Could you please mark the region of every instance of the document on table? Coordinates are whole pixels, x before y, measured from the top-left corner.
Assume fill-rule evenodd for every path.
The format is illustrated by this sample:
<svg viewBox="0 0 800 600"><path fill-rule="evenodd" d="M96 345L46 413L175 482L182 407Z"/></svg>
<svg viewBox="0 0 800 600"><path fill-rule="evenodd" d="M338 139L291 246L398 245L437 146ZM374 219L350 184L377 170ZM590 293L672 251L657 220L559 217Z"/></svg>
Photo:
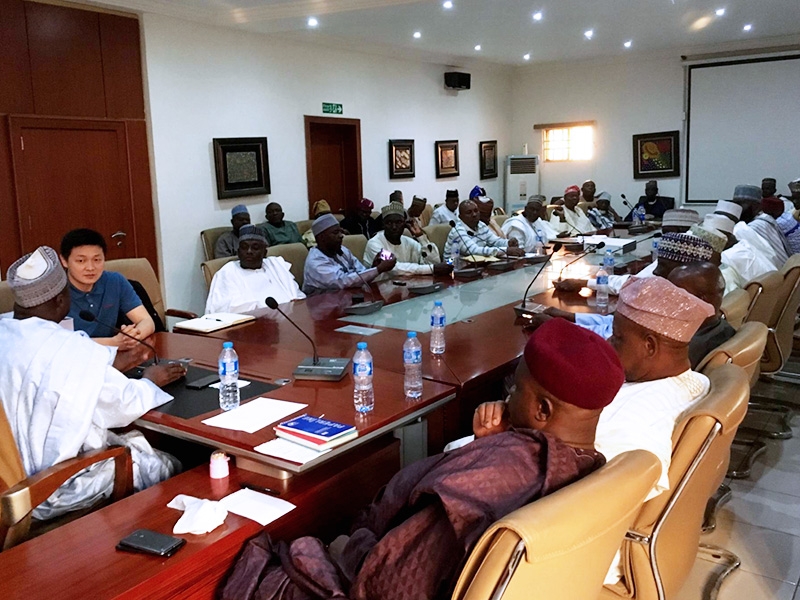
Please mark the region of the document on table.
<svg viewBox="0 0 800 600"><path fill-rule="evenodd" d="M371 328L354 325L349 325L338 328L334 331L340 332L366 336L370 336L381 332L382 329Z"/></svg>
<svg viewBox="0 0 800 600"><path fill-rule="evenodd" d="M250 385L251 382L246 380L238 379L237 382L237 387L240 389ZM209 387L217 389L219 389L221 385L221 381L216 383L210 384Z"/></svg>
<svg viewBox="0 0 800 600"><path fill-rule="evenodd" d="M203 424L232 430L253 433L305 408L308 404L303 404L260 397L247 402L239 407L204 420Z"/></svg>
<svg viewBox="0 0 800 600"><path fill-rule="evenodd" d="M221 499L220 503L230 512L255 521L261 525L265 526L296 508L294 504L251 489L241 489Z"/></svg>
<svg viewBox="0 0 800 600"><path fill-rule="evenodd" d="M330 449L319 451L312 449L282 438L277 438L255 447L254 450L263 454L279 458L300 464L304 464L330 451Z"/></svg>

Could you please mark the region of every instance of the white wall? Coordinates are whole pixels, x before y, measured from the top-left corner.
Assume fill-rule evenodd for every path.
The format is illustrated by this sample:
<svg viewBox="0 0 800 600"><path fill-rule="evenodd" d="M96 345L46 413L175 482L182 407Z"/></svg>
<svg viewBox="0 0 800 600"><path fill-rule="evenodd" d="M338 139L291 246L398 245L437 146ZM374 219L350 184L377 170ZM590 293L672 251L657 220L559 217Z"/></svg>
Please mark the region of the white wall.
<svg viewBox="0 0 800 600"><path fill-rule="evenodd" d="M614 207L621 212L624 208L618 194L624 193L631 202L643 194L645 180L633 180L632 139L633 134L678 130L683 130L683 69L677 54L674 58L628 61L603 61L531 67L519 71L513 78L512 148L520 152L524 143L528 143L530 154L541 152L541 133L533 130L533 124L596 120L594 159L585 162L543 163L541 170L541 192L549 198L561 194L568 185L580 184L587 179L595 180L598 190L604 190L612 194ZM676 197L676 204L680 202L680 178L658 179L661 195ZM681 154L684 141L681 135Z"/></svg>
<svg viewBox="0 0 800 600"><path fill-rule="evenodd" d="M444 66L378 57L308 45L290 44L267 36L204 26L147 13L142 18L146 79L162 268L168 306L200 311L204 308L205 288L199 269L202 255L199 239L200 230L229 223L229 209L240 201L250 206L253 222L261 222L267 201L281 202L288 219L306 219L308 208L303 115L321 115L321 102L343 103L344 117L361 119L363 194L380 206L386 204L391 190L401 189L408 200L414 194L425 196L432 202L442 202L446 189L457 187L464 197L479 182L491 196L502 198L502 179L479 181L478 141L498 139L498 155L509 154L511 79L505 69L472 70L472 90L457 93L443 89ZM217 201L211 138L268 136L272 195ZM416 178L409 180L388 179L388 139L415 138ZM435 180L433 141L459 139L461 177Z"/></svg>

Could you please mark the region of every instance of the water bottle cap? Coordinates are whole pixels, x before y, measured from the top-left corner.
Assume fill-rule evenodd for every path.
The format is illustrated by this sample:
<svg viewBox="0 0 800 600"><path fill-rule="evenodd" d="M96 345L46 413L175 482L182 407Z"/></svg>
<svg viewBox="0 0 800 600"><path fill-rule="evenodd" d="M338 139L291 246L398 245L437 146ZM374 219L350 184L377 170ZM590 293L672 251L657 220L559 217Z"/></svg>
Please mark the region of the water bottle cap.
<svg viewBox="0 0 800 600"><path fill-rule="evenodd" d="M442 306L442 301L435 301L434 304L436 306Z"/></svg>
<svg viewBox="0 0 800 600"><path fill-rule="evenodd" d="M227 341L223 343L223 347L224 349L233 348L233 342Z"/></svg>
<svg viewBox="0 0 800 600"><path fill-rule="evenodd" d="M357 345L357 349L360 350L365 350L367 347L367 343L365 342L358 342Z"/></svg>
<svg viewBox="0 0 800 600"><path fill-rule="evenodd" d="M409 331L408 333L407 331L407 338L416 338L417 336L417 332L413 331Z"/></svg>

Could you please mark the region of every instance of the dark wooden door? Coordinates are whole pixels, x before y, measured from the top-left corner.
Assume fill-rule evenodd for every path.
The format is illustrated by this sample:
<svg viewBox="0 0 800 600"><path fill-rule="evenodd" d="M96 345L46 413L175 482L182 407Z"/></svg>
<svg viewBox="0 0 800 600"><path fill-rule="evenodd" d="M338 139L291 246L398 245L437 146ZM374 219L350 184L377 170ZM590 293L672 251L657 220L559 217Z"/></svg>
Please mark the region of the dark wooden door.
<svg viewBox="0 0 800 600"><path fill-rule="evenodd" d="M324 198L330 205L333 213L344 213L355 207L362 195L360 140L360 121L355 119L345 119L305 116L309 214L311 217L311 208L316 201Z"/></svg>
<svg viewBox="0 0 800 600"><path fill-rule="evenodd" d="M85 227L97 230L105 237L108 245L108 259L137 256L125 125L121 122L25 118L11 117L11 135L21 243L24 253L44 244L58 249L62 235L71 229Z"/></svg>

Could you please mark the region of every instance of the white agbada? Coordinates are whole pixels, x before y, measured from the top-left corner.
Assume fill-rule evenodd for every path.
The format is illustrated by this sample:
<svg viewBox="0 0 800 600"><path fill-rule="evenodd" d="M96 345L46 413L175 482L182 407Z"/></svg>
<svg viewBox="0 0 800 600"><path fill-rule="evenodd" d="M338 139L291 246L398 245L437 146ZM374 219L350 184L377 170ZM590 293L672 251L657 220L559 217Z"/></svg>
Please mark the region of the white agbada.
<svg viewBox="0 0 800 600"><path fill-rule="evenodd" d="M657 266L657 261L653 261L636 274L632 275L627 274L623 275L618 275L608 274L608 288L609 294L618 295L625 283L632 277L641 278L652 277ZM593 290L597 290L597 280L594 278L589 278L586 286Z"/></svg>
<svg viewBox="0 0 800 600"><path fill-rule="evenodd" d="M213 276L206 305L206 314L219 312L238 313L266 307L265 299L271 296L280 304L307 297L300 289L290 270L290 264L281 257L265 257L261 269L243 269L238 260L227 263Z"/></svg>
<svg viewBox="0 0 800 600"><path fill-rule="evenodd" d="M117 349L96 344L82 332L70 332L55 323L34 317L22 320L0 319L0 398L21 455L26 474L30 476L85 451L103 448L110 444L124 444L131 447L134 464L134 485L138 491L165 479L175 470L171 459L153 450L138 431L121 437L109 432L108 428L125 427L148 411L173 399L148 380L130 380L112 366ZM114 470L113 461L104 461L76 474L33 513L37 519L47 519L69 511L90 506L102 497L110 496L113 486Z"/></svg>
<svg viewBox="0 0 800 600"><path fill-rule="evenodd" d="M574 235L578 232L583 233L595 232L596 228L591 222L588 217L581 208L576 206L574 210L570 210L563 206L563 211L565 216L566 222L562 222L557 214L552 214L550 220L550 225L558 232L567 232Z"/></svg>
<svg viewBox="0 0 800 600"><path fill-rule="evenodd" d="M759 256L768 260L774 269L779 269L783 267L785 260L780 257L773 246L760 234L745 223L741 221L734 226L734 234L739 242L746 241Z"/></svg>
<svg viewBox="0 0 800 600"><path fill-rule="evenodd" d="M776 269L774 265L764 254L760 246L754 247L749 240L741 239L737 235L738 242L730 248L722 252L721 257L722 266L726 268L722 271L726 281L726 294L733 289L742 288L750 281ZM757 237L757 234L752 234Z"/></svg>
<svg viewBox="0 0 800 600"><path fill-rule="evenodd" d="M428 262L428 257L423 257L421 244L409 236L401 236L399 245L392 244L385 238L385 232L381 231L371 238L366 245L362 262L367 266L371 266L376 256L384 249L394 254L397 262L394 268L375 279L385 279L400 276L431 275L433 271L433 262Z"/></svg>
<svg viewBox="0 0 800 600"><path fill-rule="evenodd" d="M543 244L547 244L548 242L557 238L558 232L547 222L540 218L532 223L521 214L512 216L503 223L502 229L508 239L516 239L520 247L524 248L526 252L532 252L539 241Z"/></svg>
<svg viewBox="0 0 800 600"><path fill-rule="evenodd" d="M442 224L449 224L450 220L457 222L459 221L458 215L454 212L449 210L445 204L443 204L435 209L431 217L429 225Z"/></svg>

